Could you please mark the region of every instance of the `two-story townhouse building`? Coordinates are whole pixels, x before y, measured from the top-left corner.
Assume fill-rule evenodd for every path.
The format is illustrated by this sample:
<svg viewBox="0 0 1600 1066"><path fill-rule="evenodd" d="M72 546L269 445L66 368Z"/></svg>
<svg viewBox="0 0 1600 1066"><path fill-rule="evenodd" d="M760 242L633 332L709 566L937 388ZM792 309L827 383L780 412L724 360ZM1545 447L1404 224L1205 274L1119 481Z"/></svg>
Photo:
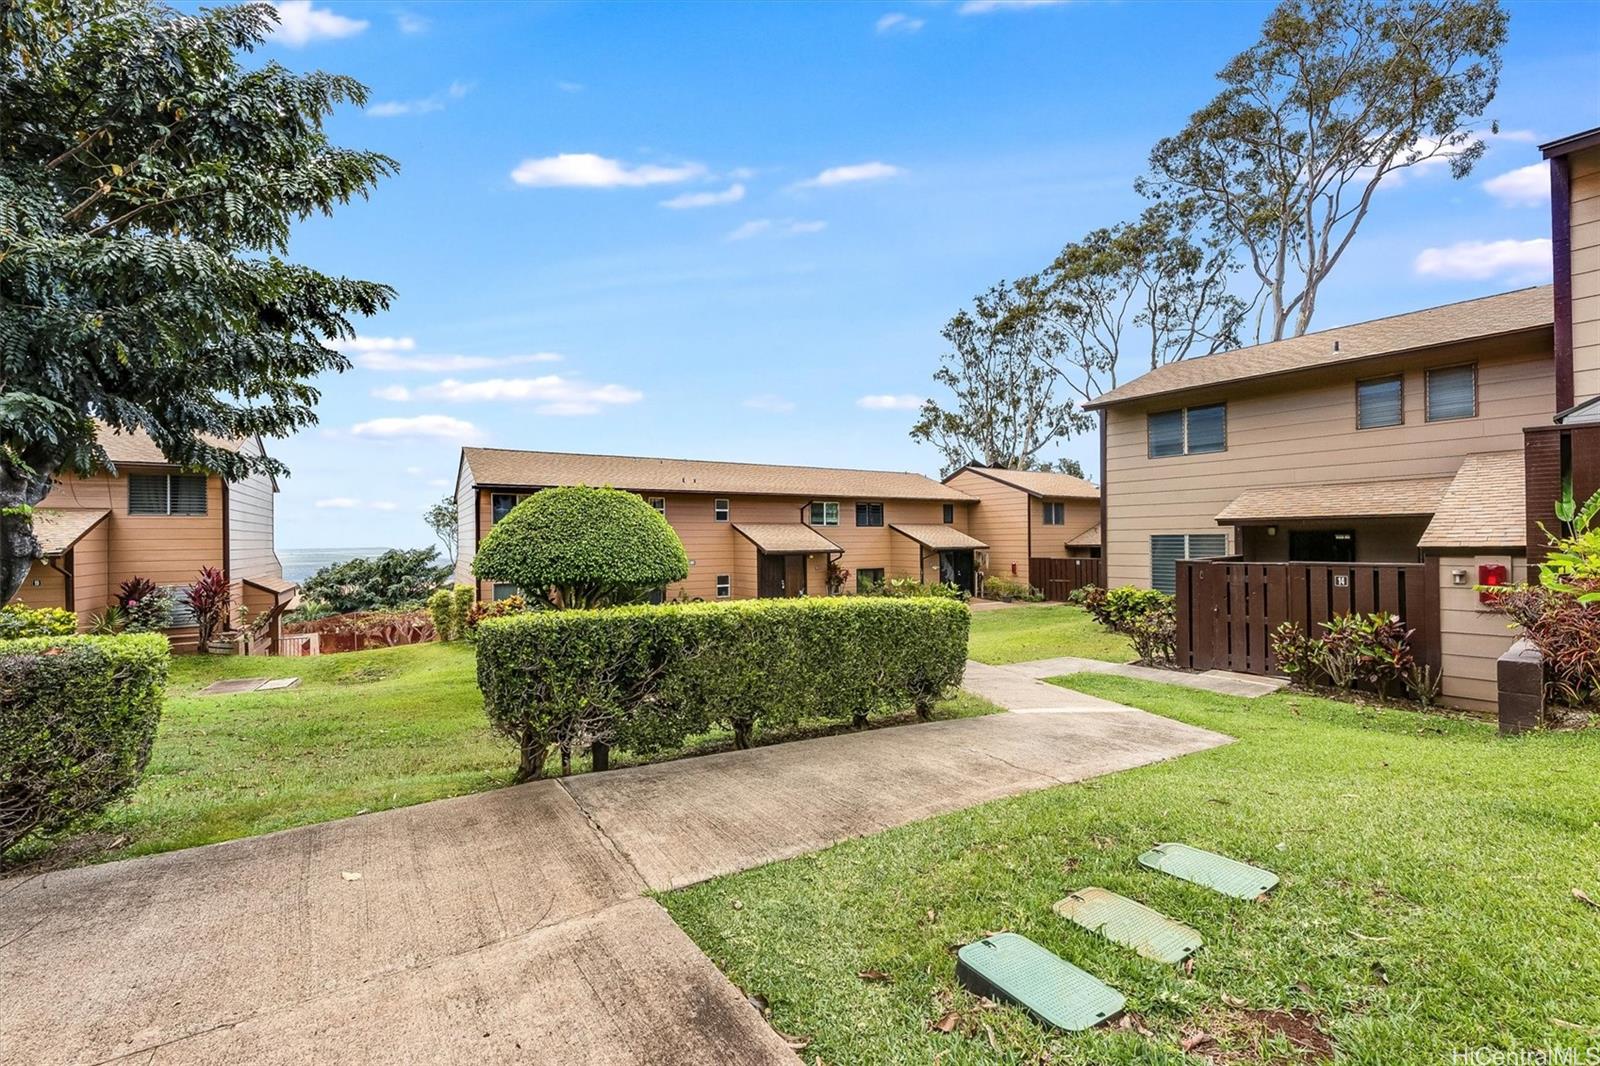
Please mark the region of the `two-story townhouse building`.
<svg viewBox="0 0 1600 1066"><path fill-rule="evenodd" d="M1031 573L1038 560L1095 559L1100 558L1100 489L1083 479L1062 472L1013 470L971 464L944 477L944 482L980 502L972 511L971 532L990 546L987 573L1030 584L1049 593L1044 575Z"/></svg>
<svg viewBox="0 0 1600 1066"><path fill-rule="evenodd" d="M273 478L258 474L231 483L213 474L183 469L168 461L153 441L143 433L115 433L102 429L98 439L115 468L86 477L61 474L34 513L33 525L42 550L15 599L32 607L62 607L75 612L85 630L94 616L116 600L121 582L139 576L172 590L178 602L169 635L177 651L193 650L198 631L188 621L180 590L194 581L201 567L218 567L230 580L233 604L247 607L252 617L270 617L260 651L276 648L278 618L296 594L296 585L285 580L274 546L274 497L278 488ZM231 449L262 449L259 439L242 442L212 442Z"/></svg>
<svg viewBox="0 0 1600 1066"><path fill-rule="evenodd" d="M456 490L459 516L457 582L476 585L479 599L504 598L517 590L474 581L470 564L484 535L523 498L544 488L575 485L608 486L641 494L662 513L682 539L690 560L690 577L664 590L665 598L729 599L829 594L829 563L851 572L843 593L897 576L952 583L969 592L976 590L989 545L971 533L973 497L917 473L581 454L486 448L462 449Z"/></svg>

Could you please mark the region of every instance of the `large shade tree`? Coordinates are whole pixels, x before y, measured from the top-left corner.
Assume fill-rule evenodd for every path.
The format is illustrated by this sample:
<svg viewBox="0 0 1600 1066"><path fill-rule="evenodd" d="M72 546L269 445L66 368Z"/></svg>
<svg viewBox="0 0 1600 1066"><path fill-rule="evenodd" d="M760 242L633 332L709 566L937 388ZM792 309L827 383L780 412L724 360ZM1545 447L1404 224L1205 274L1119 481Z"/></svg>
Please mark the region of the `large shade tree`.
<svg viewBox="0 0 1600 1066"><path fill-rule="evenodd" d="M315 423L313 376L348 365L326 342L353 335L352 318L386 308L393 292L382 284L330 276L284 259L292 223L366 195L397 164L383 155L333 146L322 123L340 103L364 104L367 90L349 77L240 62L272 33L277 16L269 4L221 7L184 15L150 0L26 0L0 4L0 357L0 602L16 594L38 550L29 516L56 474L111 466L96 440L96 421L118 431L144 431L174 463L233 477L284 470L271 458L217 445L253 435L283 436Z"/></svg>

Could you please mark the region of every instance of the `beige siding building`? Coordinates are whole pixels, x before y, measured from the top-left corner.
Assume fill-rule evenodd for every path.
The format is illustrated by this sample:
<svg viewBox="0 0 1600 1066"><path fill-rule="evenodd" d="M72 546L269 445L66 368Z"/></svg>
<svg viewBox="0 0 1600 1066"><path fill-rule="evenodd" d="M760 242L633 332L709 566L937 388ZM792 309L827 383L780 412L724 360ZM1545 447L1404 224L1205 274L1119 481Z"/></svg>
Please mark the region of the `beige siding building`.
<svg viewBox="0 0 1600 1066"><path fill-rule="evenodd" d="M665 598L714 599L829 594L829 565L851 572L840 592L854 592L864 583L906 576L926 582L946 581L973 592L988 543L973 533L974 498L956 488L913 473L591 455L465 447L461 455L456 492L460 518L457 581L476 585L479 599L507 596L516 590L473 581L471 563L479 543L496 521L527 495L548 487L582 484L613 487L641 494L666 517L682 539L690 560L689 578L664 590Z"/></svg>
<svg viewBox="0 0 1600 1066"><path fill-rule="evenodd" d="M219 567L230 580L233 604L247 606L253 616L280 614L292 599L296 586L284 580L273 542L273 502L277 487L272 478L257 474L231 484L216 476L181 469L168 461L146 435L101 432L100 441L117 470L86 477L62 474L36 510L33 525L42 550L16 599L32 607L54 606L74 611L85 629L95 615L114 602L121 582L139 576L176 591L192 582L202 566ZM196 630L184 620L181 607L170 635L179 651L193 649ZM260 450L258 440L231 446ZM268 636L276 636L275 620Z"/></svg>
<svg viewBox="0 0 1600 1066"><path fill-rule="evenodd" d="M1099 558L1100 491L1091 483L1064 473L1013 470L969 465L945 478L945 482L981 503L972 510L971 532L989 545L987 573L1039 586L1037 575L1030 575L1030 559Z"/></svg>

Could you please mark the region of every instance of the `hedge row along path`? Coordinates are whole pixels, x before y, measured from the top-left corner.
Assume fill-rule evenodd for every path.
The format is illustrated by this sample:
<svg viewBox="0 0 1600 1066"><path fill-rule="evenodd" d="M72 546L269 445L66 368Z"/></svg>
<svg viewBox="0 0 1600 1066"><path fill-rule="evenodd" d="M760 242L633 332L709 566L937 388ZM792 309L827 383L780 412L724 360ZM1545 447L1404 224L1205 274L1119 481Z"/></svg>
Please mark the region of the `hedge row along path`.
<svg viewBox="0 0 1600 1066"><path fill-rule="evenodd" d="M644 896L962 807L1211 748L1229 737L1009 674L1010 690L1024 705L1047 697L1061 713L1002 714L871 731L524 785L189 850L0 882L0 983L9 993L0 1021L0 1061L37 1063L174 1062L686 1063L795 1064L795 1054L655 902ZM985 669L969 663L973 688L985 690Z"/></svg>

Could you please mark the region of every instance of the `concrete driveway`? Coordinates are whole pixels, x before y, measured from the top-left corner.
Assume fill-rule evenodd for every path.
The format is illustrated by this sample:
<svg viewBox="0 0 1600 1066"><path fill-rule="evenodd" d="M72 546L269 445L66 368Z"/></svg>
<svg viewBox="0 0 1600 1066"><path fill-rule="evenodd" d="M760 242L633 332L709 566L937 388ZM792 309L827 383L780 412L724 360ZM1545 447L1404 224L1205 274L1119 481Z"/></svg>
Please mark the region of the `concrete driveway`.
<svg viewBox="0 0 1600 1066"><path fill-rule="evenodd" d="M980 667L967 685L1032 712L888 729L532 784L142 859L0 881L0 1063L556 1063L795 1063L794 1053L644 891L678 886L827 846L839 840L1010 795L1209 748L1230 738L1008 674L992 678Z"/></svg>

